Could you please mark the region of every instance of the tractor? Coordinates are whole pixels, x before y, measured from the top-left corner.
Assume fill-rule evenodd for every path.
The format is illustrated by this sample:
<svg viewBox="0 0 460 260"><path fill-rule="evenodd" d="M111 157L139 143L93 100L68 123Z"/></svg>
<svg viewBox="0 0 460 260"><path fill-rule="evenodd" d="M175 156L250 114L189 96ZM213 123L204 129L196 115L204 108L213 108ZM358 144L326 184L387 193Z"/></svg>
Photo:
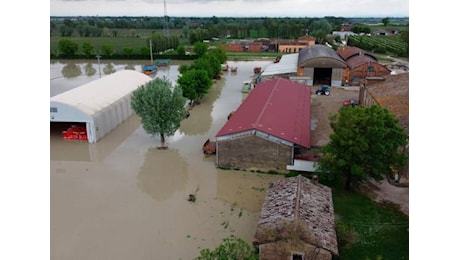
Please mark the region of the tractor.
<svg viewBox="0 0 460 260"><path fill-rule="evenodd" d="M329 96L330 94L330 87L327 85L322 85L321 87L317 89L315 93L318 95L324 95Z"/></svg>

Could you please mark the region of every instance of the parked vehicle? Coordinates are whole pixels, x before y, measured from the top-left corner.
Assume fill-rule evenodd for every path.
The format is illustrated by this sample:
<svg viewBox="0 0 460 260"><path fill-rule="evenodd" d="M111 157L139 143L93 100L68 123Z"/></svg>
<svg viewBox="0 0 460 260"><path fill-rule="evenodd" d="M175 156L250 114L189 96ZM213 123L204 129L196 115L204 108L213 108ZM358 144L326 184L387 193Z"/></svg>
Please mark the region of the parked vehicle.
<svg viewBox="0 0 460 260"><path fill-rule="evenodd" d="M350 106L354 107L357 106L357 102L353 99L348 99L350 100L346 100L343 102L343 106Z"/></svg>
<svg viewBox="0 0 460 260"><path fill-rule="evenodd" d="M247 80L243 82L242 91L244 93L248 93L252 90L253 86L253 84L252 80Z"/></svg>
<svg viewBox="0 0 460 260"><path fill-rule="evenodd" d="M156 65L160 67L165 67L170 66L168 65L172 62L171 61L170 59L157 59L156 61Z"/></svg>
<svg viewBox="0 0 460 260"><path fill-rule="evenodd" d="M327 85L323 85L318 89L317 89L315 93L318 95L324 95L329 96L330 94L330 87Z"/></svg>
<svg viewBox="0 0 460 260"><path fill-rule="evenodd" d="M202 149L204 154L208 155L215 154L216 152L216 142L209 139L207 139L205 143L203 145Z"/></svg>
<svg viewBox="0 0 460 260"><path fill-rule="evenodd" d="M153 76L157 71L157 67L154 65L143 65L142 68L142 72L147 75L149 76Z"/></svg>

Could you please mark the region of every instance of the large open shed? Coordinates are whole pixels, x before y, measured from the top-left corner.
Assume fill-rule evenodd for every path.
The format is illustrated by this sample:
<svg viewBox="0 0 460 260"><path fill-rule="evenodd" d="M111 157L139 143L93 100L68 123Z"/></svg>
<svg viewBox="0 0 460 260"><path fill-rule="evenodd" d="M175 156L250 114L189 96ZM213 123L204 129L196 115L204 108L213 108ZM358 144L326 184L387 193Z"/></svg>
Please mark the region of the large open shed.
<svg viewBox="0 0 460 260"><path fill-rule="evenodd" d="M53 129L53 125L64 126L78 125L86 129L87 140L91 143L95 143L132 114L131 103L131 93L139 87L153 79L143 73L131 70L122 70L106 76L50 98L50 119L51 129Z"/></svg>
<svg viewBox="0 0 460 260"><path fill-rule="evenodd" d="M342 86L342 72L347 66L344 60L331 48L327 46L317 44L303 49L299 52L298 65L299 69L298 76L303 76L311 79L306 82L309 85L319 85Z"/></svg>

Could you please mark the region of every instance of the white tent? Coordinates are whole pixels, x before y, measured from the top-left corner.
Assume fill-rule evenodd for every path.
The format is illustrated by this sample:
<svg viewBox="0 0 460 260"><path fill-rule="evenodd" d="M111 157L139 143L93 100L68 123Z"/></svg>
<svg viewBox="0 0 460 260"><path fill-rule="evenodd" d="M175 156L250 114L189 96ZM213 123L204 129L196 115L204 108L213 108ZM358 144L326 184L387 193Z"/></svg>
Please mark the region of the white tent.
<svg viewBox="0 0 460 260"><path fill-rule="evenodd" d="M131 93L139 87L149 82L152 78L140 72L129 70L122 70L104 77L50 98L50 122L85 123L89 143L95 143L110 131L132 114L131 103Z"/></svg>

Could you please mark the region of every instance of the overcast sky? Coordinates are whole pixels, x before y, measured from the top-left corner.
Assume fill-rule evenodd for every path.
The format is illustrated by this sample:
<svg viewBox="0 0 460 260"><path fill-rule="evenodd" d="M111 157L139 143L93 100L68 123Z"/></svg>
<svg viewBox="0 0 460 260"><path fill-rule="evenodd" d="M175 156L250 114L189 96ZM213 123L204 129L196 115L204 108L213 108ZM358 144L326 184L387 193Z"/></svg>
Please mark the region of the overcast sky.
<svg viewBox="0 0 460 260"><path fill-rule="evenodd" d="M354 17L409 17L409 0L166 0L166 14L170 16L185 17L183 16L204 17L318 17L331 16ZM164 0L50 0L50 16L161 16L165 15Z"/></svg>

